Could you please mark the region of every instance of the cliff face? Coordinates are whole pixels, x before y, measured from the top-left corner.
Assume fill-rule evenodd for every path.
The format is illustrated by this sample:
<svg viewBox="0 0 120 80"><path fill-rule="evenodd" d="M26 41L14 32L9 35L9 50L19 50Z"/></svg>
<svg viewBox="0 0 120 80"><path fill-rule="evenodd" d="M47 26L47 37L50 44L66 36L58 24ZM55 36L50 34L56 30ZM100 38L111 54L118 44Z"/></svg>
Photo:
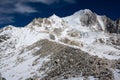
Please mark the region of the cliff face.
<svg viewBox="0 0 120 80"><path fill-rule="evenodd" d="M119 26L117 25L119 25L118 21L113 21L109 19L108 21L107 19L107 25L106 23L107 30L111 33L119 33L120 31L119 30Z"/></svg>

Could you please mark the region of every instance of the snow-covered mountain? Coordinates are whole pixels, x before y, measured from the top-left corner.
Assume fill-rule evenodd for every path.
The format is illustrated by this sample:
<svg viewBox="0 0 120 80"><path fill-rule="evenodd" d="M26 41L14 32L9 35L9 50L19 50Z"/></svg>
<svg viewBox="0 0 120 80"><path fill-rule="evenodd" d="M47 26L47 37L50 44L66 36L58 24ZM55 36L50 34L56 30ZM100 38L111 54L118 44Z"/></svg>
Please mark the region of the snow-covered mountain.
<svg viewBox="0 0 120 80"><path fill-rule="evenodd" d="M119 80L120 76L120 20L113 21L105 16L102 16L98 15L87 9L83 10L81 10L73 14L73 15L61 18L55 15L55 14L48 18L39 18L35 19L26 26L24 27L15 27L10 25L0 29L0 70L1 76L5 78L7 80L82 80L86 78L88 80ZM80 64L81 61L81 66Z"/></svg>

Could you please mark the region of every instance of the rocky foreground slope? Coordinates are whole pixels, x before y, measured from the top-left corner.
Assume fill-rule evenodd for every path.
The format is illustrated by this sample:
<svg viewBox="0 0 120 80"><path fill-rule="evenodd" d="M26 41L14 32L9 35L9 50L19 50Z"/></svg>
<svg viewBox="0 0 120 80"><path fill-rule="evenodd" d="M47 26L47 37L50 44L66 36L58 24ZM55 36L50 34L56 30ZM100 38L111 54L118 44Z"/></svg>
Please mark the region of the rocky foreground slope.
<svg viewBox="0 0 120 80"><path fill-rule="evenodd" d="M1 29L0 30L0 69L1 77L6 79L7 80L119 80L120 76L120 20L113 21L105 16L100 16L87 9L83 10L81 10L77 12L70 16L61 18L55 15L52 16L48 18L40 18L34 19L31 23L24 27L20 28L12 26L7 26Z"/></svg>

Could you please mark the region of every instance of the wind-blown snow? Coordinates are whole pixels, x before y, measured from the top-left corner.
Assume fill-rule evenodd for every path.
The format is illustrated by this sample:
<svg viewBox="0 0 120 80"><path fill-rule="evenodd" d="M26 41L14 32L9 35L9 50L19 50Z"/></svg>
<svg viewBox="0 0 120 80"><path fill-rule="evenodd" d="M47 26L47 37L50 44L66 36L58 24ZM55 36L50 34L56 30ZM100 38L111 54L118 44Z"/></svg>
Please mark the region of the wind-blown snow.
<svg viewBox="0 0 120 80"><path fill-rule="evenodd" d="M101 26L103 31L105 30L105 26L101 18L101 16L97 16L98 22L99 22Z"/></svg>

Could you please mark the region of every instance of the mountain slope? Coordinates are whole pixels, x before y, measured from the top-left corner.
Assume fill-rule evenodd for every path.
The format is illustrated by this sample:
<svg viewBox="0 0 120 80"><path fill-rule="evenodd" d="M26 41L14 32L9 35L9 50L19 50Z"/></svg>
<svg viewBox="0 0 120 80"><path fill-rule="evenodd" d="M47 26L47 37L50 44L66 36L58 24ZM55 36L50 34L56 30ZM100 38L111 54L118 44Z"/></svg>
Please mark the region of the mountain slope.
<svg viewBox="0 0 120 80"><path fill-rule="evenodd" d="M87 9L83 10L81 10L73 14L73 15L61 18L59 17L54 14L54 15L48 18L40 18L34 19L31 23L26 26L22 28L15 27L13 26L9 26L5 27L0 30L0 72L5 79L10 80L24 80L31 77L32 78L44 80L61 80L65 79L65 78L69 80L73 79L74 80L78 78L81 80L84 78L91 79L89 80L94 80L97 78L101 80L118 80L120 77L119 71L120 67L120 39L119 20L115 21L113 21L108 18L107 17L98 15Z"/></svg>

